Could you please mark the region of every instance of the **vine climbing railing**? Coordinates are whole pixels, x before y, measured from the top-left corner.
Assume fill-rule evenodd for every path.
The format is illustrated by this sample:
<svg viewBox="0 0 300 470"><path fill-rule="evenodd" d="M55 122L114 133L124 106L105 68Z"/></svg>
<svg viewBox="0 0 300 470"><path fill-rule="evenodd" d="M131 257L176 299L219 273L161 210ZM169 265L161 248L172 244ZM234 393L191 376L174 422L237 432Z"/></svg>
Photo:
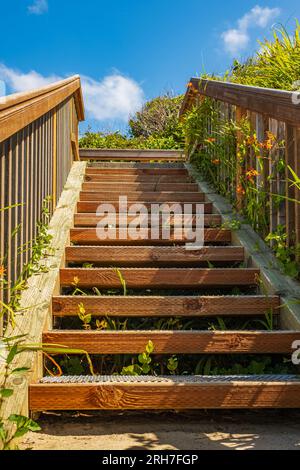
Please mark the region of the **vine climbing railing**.
<svg viewBox="0 0 300 470"><path fill-rule="evenodd" d="M299 266L300 222L300 102L298 93L192 78L189 84L180 112L187 138L187 148L189 157L199 168L203 174L216 188L222 194L230 198L238 211L246 216L252 225L276 250L279 257L291 275L295 277L299 275Z"/></svg>

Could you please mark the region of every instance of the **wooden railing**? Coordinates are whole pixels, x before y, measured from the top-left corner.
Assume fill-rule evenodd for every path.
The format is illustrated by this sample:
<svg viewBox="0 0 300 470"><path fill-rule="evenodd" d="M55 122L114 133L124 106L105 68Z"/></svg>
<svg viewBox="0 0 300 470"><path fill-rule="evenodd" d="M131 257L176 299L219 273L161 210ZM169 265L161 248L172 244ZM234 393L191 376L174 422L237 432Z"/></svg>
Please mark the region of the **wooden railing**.
<svg viewBox="0 0 300 470"><path fill-rule="evenodd" d="M21 274L22 268L31 258L31 244L37 234L37 224L41 219L43 202L47 196L51 196L50 213L54 210L61 194L74 159L78 159L78 122L84 119L84 112L79 75L30 92L14 94L0 99L0 260L0 264L5 266L6 272L5 278L11 286Z"/></svg>
<svg viewBox="0 0 300 470"><path fill-rule="evenodd" d="M196 104L202 103L206 96L210 98L215 110L219 113L220 118L226 121L236 122L237 126L244 120L249 121L253 134L261 144L268 139L268 132L272 133L281 144L280 148L275 148L261 151L263 159L259 162L253 153L249 150L244 160L239 158L237 150L233 156L236 160L236 179L228 185L228 195L232 191L238 208L240 209L247 204L247 199L239 187L239 180L241 175L246 173L249 168L256 168L259 175L257 180L260 190L264 190L268 200L266 211L267 222L269 232L275 232L278 226L286 226L289 245L300 244L300 194L299 187L291 182L292 176L289 167L300 177L300 106L298 97L292 92L240 85L231 83L192 78L189 84L180 113L181 117ZM221 162L218 177L230 181L229 168ZM241 145L242 134L238 130L236 134L237 146ZM208 133L213 134L212 124L208 120L207 125ZM285 162L284 169L279 171L277 163L281 161ZM263 169L260 167L263 160Z"/></svg>

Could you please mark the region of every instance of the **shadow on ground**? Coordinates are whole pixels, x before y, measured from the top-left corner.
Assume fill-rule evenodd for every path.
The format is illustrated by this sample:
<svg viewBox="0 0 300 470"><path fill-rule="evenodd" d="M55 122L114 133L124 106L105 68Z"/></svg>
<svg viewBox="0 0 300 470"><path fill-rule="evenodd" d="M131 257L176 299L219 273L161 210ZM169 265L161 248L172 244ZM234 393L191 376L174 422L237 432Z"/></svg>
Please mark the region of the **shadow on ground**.
<svg viewBox="0 0 300 470"><path fill-rule="evenodd" d="M216 450L289 449L300 450L300 411L261 410L259 411L204 411L177 413L124 412L52 413L43 413L40 417L39 422L42 428L41 433L31 433L25 437L23 448L30 448L34 450L49 449L58 450L65 449L132 450L144 449L151 450L174 449L183 450Z"/></svg>

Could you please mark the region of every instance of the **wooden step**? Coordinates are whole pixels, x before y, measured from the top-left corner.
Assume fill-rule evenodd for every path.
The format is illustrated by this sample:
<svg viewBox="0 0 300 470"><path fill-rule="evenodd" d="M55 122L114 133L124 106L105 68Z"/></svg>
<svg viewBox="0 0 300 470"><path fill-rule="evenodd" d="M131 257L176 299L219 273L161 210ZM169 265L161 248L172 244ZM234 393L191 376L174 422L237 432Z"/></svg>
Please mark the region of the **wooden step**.
<svg viewBox="0 0 300 470"><path fill-rule="evenodd" d="M179 289L190 288L197 288L211 286L254 286L258 283L259 270L238 268L234 269L228 268L221 269L181 268L123 268L121 272L128 288L175 288ZM60 270L60 280L61 286L71 286L74 282L75 278L79 287L122 288L119 277L115 270L111 268L64 268Z"/></svg>
<svg viewBox="0 0 300 470"><path fill-rule="evenodd" d="M167 201L180 202L185 201L186 203L195 202L204 202L205 198L204 194L197 192L150 192L138 191L130 192L125 190L124 192L117 190L113 192L101 191L80 191L80 201L98 201L102 203L107 201L109 202L114 201L118 201L120 196L126 196L129 202L133 202L131 201L138 202L142 201L153 202L169 202Z"/></svg>
<svg viewBox="0 0 300 470"><path fill-rule="evenodd" d="M105 191L109 193L117 191L120 193L125 192L181 192L197 192L199 189L198 184L194 183L161 183L157 182L129 183L119 182L84 182L82 185L82 191Z"/></svg>
<svg viewBox="0 0 300 470"><path fill-rule="evenodd" d="M118 174L109 174L89 173L85 175L85 180L86 182L118 184L141 184L145 183L152 184L154 183L159 184L188 184L193 182L193 178L187 175L176 175L158 175L138 175L130 174L132 175Z"/></svg>
<svg viewBox="0 0 300 470"><path fill-rule="evenodd" d="M137 409L144 410L154 410L215 409L286 408L300 408L300 382L297 376L267 376L210 376L189 376L155 377L83 376L52 378L43 379L44 383L32 384L29 389L29 407L30 411L71 410L127 410Z"/></svg>
<svg viewBox="0 0 300 470"><path fill-rule="evenodd" d="M177 238L171 231L170 235L167 239L163 239L160 231L158 239L151 238L151 229L147 230L148 234L148 238L144 236L140 240L132 239L129 233L125 238L116 229L116 239L111 239L103 240L98 237L97 233L97 229L91 228L75 228L70 230L70 238L71 242L83 245L118 245L122 244L133 245L152 245L156 244L163 245L182 245L188 242L194 242L195 237L191 240L187 240L187 237ZM204 228L204 239L205 243L231 243L231 231L226 229L222 229ZM143 235L147 234L143 230Z"/></svg>
<svg viewBox="0 0 300 470"><path fill-rule="evenodd" d="M155 265L153 266L161 265L166 266L197 265L209 262L228 263L240 262L244 261L244 249L241 247L205 247L199 250L192 251L188 250L184 247L151 247L139 246L141 247L131 246L71 246L66 248L66 262L84 263L88 262L96 265L98 264L112 266L122 266Z"/></svg>
<svg viewBox="0 0 300 470"><path fill-rule="evenodd" d="M183 150L146 150L116 149L97 149L89 148L85 149L83 148L79 150L80 155L80 159L83 160L116 161L136 161L140 162L159 161L175 162L182 161L185 159Z"/></svg>
<svg viewBox="0 0 300 470"><path fill-rule="evenodd" d="M96 227L99 222L103 219L103 217L99 217L94 214L90 213L74 213L74 227ZM222 221L221 215L217 214L204 214L204 223L205 227L217 226L221 225ZM184 221L184 217L177 217L174 225L174 216L168 216L164 222L165 224L168 223L172 227L176 227L181 226ZM136 216L127 215L127 225L121 224L121 226L128 226L128 222L129 223L136 219ZM150 223L149 217L148 215L143 218L143 225L149 225ZM196 216L192 216L191 222L193 227L195 227L196 220ZM120 226L118 219L117 221L117 226ZM156 226L154 222L153 226Z"/></svg>
<svg viewBox="0 0 300 470"><path fill-rule="evenodd" d="M77 204L77 213L92 213L96 214L97 211L101 202L99 201L79 201ZM196 214L196 209L195 205L190 202L167 201L166 203L170 206L175 205L181 207L182 211L184 211L184 204L192 204L190 213ZM128 210L131 205L135 204L135 202L140 205L144 205L149 212L151 209L154 202L144 201L131 201L128 205ZM213 208L213 204L210 202L203 202L204 213L212 213ZM111 204L115 209L117 213L119 210L119 202L114 200L103 200L107 204ZM187 210L184 212L189 213Z"/></svg>
<svg viewBox="0 0 300 470"><path fill-rule="evenodd" d="M154 345L154 354L291 354L293 342L300 340L300 332L290 331L165 331L136 331L109 331L99 331L55 330L43 333L43 343L48 344L63 345L64 347L83 350L90 354L138 354L143 352L150 339Z"/></svg>
<svg viewBox="0 0 300 470"><path fill-rule="evenodd" d="M167 296L163 297L155 296L87 296L83 298L76 296L55 296L52 300L52 314L57 317L72 316L78 316L78 304L83 301L86 313L101 317L105 316L146 317L170 317L177 316L188 317L241 316L257 316L267 314L271 309L274 315L280 314L280 300L278 296L248 296Z"/></svg>
<svg viewBox="0 0 300 470"><path fill-rule="evenodd" d="M150 168L136 168L104 167L100 167L92 166L86 168L86 175L94 174L101 175L110 175L125 176L129 175L130 176L134 175L141 176L146 175L146 176L150 175L158 177L165 175L171 177L180 177L180 182L182 177L189 177L188 169L182 168L160 168L156 167Z"/></svg>

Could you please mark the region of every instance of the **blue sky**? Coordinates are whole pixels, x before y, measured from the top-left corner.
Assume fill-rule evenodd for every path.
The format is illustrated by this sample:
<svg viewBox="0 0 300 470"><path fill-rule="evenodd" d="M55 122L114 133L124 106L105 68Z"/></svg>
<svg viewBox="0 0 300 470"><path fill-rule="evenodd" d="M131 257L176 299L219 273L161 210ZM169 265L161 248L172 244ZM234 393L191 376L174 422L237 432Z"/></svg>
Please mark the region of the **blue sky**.
<svg viewBox="0 0 300 470"><path fill-rule="evenodd" d="M289 30L293 28L295 17L300 18L299 0L243 1L234 1L166 0L115 0L111 2L100 0L1 0L1 12L0 79L6 83L8 93L36 87L76 73L82 76L88 121L82 126L83 131L89 123L94 130L125 129L128 116L141 106L145 100L171 90L177 93L182 93L189 78L204 71L211 73L222 73L229 67L234 56L244 58L257 48L257 39L270 35L273 24L283 23Z"/></svg>

